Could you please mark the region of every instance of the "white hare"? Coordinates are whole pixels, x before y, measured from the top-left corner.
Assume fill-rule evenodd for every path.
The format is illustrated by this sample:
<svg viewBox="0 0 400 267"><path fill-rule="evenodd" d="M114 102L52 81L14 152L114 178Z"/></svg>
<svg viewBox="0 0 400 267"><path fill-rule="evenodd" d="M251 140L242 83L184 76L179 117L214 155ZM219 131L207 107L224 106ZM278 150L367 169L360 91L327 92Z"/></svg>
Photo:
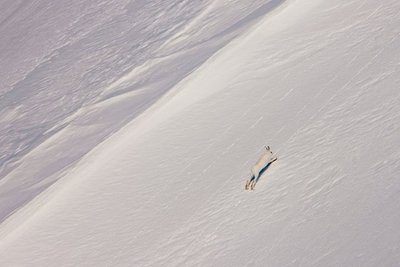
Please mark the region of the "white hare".
<svg viewBox="0 0 400 267"><path fill-rule="evenodd" d="M251 172L252 176L250 180L245 182L247 183L246 184L245 189L248 190L250 186L250 190L254 190L255 185L257 182L262 171L263 170L273 162L277 160L277 158L270 149L270 148L271 147L267 146L265 148L266 150L254 166L252 167Z"/></svg>

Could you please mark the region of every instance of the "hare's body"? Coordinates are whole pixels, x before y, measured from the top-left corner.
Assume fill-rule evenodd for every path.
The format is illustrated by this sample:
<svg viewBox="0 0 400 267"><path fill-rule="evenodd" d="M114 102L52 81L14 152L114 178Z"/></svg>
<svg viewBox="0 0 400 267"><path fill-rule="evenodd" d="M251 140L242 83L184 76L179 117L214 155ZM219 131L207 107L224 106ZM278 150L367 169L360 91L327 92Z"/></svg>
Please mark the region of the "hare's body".
<svg viewBox="0 0 400 267"><path fill-rule="evenodd" d="M259 159L256 164L252 167L251 172L252 176L250 180L246 182L246 189L248 189L249 185L253 190L255 185L259 178L261 171L266 168L269 164L273 162L277 159L276 157L270 149L270 147L268 146L261 157Z"/></svg>

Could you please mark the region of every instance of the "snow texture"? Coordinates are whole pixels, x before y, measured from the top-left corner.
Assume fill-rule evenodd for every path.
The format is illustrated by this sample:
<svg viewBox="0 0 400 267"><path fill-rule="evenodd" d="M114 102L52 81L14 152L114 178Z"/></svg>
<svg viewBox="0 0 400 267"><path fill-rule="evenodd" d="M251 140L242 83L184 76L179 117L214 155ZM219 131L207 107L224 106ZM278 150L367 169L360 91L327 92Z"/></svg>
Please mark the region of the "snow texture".
<svg viewBox="0 0 400 267"><path fill-rule="evenodd" d="M395 0L378 1L374 0L263 0L241 1L124 0L30 1L2 0L0 7L0 266L388 266L400 266L400 146L400 2ZM278 158L261 177L254 192L244 191L244 182L265 145L271 145Z"/></svg>

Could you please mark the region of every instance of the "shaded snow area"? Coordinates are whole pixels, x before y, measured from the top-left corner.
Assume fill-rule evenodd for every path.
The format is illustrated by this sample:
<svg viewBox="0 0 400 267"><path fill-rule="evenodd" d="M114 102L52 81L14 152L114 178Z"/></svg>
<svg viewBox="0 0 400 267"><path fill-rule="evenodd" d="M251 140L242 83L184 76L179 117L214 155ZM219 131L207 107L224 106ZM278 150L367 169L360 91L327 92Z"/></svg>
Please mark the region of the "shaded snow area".
<svg viewBox="0 0 400 267"><path fill-rule="evenodd" d="M400 2L396 0L254 0L250 1L198 0L124 0L30 1L2 0L0 7L0 266L375 266L400 267ZM265 145L269 145L278 158L260 178L254 191L243 190L251 169L263 151Z"/></svg>

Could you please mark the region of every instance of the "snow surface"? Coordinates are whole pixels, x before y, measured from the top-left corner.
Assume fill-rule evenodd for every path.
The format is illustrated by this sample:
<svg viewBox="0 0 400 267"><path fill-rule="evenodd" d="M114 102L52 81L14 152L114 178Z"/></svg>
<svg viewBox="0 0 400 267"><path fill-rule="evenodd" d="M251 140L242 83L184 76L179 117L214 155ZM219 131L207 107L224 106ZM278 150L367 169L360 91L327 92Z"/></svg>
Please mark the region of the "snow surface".
<svg viewBox="0 0 400 267"><path fill-rule="evenodd" d="M220 1L103 1L17 1L5 0L0 3L0 146L0 266L400 266L400 147L400 2L394 0ZM279 158L261 177L254 192L244 191L244 184L264 145L270 145Z"/></svg>

